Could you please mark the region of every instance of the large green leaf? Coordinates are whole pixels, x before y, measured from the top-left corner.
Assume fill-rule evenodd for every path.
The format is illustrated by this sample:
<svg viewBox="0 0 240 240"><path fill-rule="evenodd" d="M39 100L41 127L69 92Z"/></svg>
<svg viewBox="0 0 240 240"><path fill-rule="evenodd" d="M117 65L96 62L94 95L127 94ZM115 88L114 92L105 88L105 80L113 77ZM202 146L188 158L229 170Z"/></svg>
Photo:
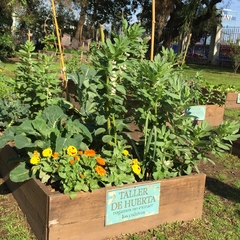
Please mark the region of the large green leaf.
<svg viewBox="0 0 240 240"><path fill-rule="evenodd" d="M9 176L10 176L11 181L16 182L23 182L32 178L31 169L25 162L23 162L21 163L11 171Z"/></svg>
<svg viewBox="0 0 240 240"><path fill-rule="evenodd" d="M62 149L69 147L71 145L75 146L76 147L77 147L77 143L76 140L75 140L71 138L64 138L60 137L56 139L56 146L55 151L58 152L62 151Z"/></svg>
<svg viewBox="0 0 240 240"><path fill-rule="evenodd" d="M14 132L14 127L10 127L6 129L3 134L0 138L0 148L3 148L7 143L8 142L13 140L15 135Z"/></svg>
<svg viewBox="0 0 240 240"><path fill-rule="evenodd" d="M16 148L20 149L25 148L33 147L34 145L31 141L31 139L23 135L18 135L16 136L15 136L14 140Z"/></svg>
<svg viewBox="0 0 240 240"><path fill-rule="evenodd" d="M50 106L45 109L44 110L42 114L43 119L45 119L46 120L49 127L50 128L56 128L58 122L66 118L66 116L63 111L59 106Z"/></svg>

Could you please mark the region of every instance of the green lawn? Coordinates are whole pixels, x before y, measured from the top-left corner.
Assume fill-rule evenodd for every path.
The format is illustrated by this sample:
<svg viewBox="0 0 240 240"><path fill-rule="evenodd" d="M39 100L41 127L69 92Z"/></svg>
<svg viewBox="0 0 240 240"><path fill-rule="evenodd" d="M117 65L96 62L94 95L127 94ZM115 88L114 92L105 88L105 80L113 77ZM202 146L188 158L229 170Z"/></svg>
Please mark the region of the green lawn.
<svg viewBox="0 0 240 240"><path fill-rule="evenodd" d="M216 85L221 84L227 87L234 85L237 89L240 89L240 73L234 74L233 70L230 68L216 66L204 65L200 65L188 64L184 70L185 73L187 78L193 77L198 71L204 77L202 78L211 84L212 84Z"/></svg>

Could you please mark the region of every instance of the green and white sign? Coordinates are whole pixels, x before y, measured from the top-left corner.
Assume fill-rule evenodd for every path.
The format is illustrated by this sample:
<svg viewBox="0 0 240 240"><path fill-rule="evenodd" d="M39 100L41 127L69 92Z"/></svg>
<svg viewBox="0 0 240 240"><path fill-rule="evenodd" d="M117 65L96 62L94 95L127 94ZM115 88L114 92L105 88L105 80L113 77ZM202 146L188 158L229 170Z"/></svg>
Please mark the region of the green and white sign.
<svg viewBox="0 0 240 240"><path fill-rule="evenodd" d="M152 183L129 187L125 187L112 190L108 190L106 194L106 217L105 226L126 221L149 216L156 214L158 214L159 210L160 194L160 182L156 183Z"/></svg>
<svg viewBox="0 0 240 240"><path fill-rule="evenodd" d="M191 107L187 108L185 113L187 114L185 115L189 115L193 116L193 121L194 119L199 120L203 120L205 119L206 107L207 106L189 106Z"/></svg>
<svg viewBox="0 0 240 240"><path fill-rule="evenodd" d="M237 101L238 105L240 102L240 94L238 92Z"/></svg>

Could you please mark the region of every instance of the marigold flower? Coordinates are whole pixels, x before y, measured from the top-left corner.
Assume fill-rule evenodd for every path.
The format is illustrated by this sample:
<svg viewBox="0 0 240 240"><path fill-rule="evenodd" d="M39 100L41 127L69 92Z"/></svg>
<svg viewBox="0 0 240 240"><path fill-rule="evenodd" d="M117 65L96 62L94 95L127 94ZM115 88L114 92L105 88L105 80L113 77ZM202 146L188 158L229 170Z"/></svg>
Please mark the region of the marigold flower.
<svg viewBox="0 0 240 240"><path fill-rule="evenodd" d="M30 160L30 163L33 165L35 165L39 163L40 162L40 158L38 156L34 155L33 155Z"/></svg>
<svg viewBox="0 0 240 240"><path fill-rule="evenodd" d="M75 160L79 161L80 160L80 156L76 155L74 157Z"/></svg>
<svg viewBox="0 0 240 240"><path fill-rule="evenodd" d="M138 175L140 174L141 170L140 166L136 164L133 164L132 167L133 172Z"/></svg>
<svg viewBox="0 0 240 240"><path fill-rule="evenodd" d="M54 152L52 156L55 160L56 159L59 157L59 153L58 152Z"/></svg>
<svg viewBox="0 0 240 240"><path fill-rule="evenodd" d="M84 154L83 153L83 151L79 150L78 153L80 155Z"/></svg>
<svg viewBox="0 0 240 240"><path fill-rule="evenodd" d="M122 154L126 156L129 155L129 154L128 150L123 150Z"/></svg>
<svg viewBox="0 0 240 240"><path fill-rule="evenodd" d="M40 157L40 153L36 150L35 149L33 153L34 155L35 156Z"/></svg>
<svg viewBox="0 0 240 240"><path fill-rule="evenodd" d="M52 151L51 148L47 148L43 150L42 153L43 157L50 157L52 155Z"/></svg>
<svg viewBox="0 0 240 240"><path fill-rule="evenodd" d="M139 164L139 163L138 159L132 159L132 164L140 165Z"/></svg>
<svg viewBox="0 0 240 240"><path fill-rule="evenodd" d="M101 166L97 166L96 165L95 170L100 176L104 176L106 174L106 170L102 167Z"/></svg>
<svg viewBox="0 0 240 240"><path fill-rule="evenodd" d="M83 180L84 177L84 174L80 174L80 176Z"/></svg>
<svg viewBox="0 0 240 240"><path fill-rule="evenodd" d="M106 164L104 159L100 157L97 157L96 159L97 163L103 166L105 166L105 164Z"/></svg>
<svg viewBox="0 0 240 240"><path fill-rule="evenodd" d="M92 157L96 156L96 152L94 150L90 149L86 150L85 149L84 154L88 157Z"/></svg>
<svg viewBox="0 0 240 240"><path fill-rule="evenodd" d="M68 162L71 164L74 164L75 160L74 162L74 159L72 159Z"/></svg>
<svg viewBox="0 0 240 240"><path fill-rule="evenodd" d="M75 156L77 154L77 150L76 147L72 146L69 146L67 149L67 154L71 156Z"/></svg>

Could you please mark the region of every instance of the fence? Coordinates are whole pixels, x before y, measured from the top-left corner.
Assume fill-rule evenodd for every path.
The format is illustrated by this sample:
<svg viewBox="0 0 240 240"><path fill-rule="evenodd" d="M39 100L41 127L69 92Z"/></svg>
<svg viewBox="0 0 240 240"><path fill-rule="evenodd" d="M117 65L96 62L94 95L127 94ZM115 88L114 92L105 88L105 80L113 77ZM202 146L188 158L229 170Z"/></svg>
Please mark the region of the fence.
<svg viewBox="0 0 240 240"><path fill-rule="evenodd" d="M240 39L240 27L233 27L229 28L222 28L220 39L220 44L224 45L228 45L229 43L229 41L231 41L235 43L238 40L236 39Z"/></svg>

